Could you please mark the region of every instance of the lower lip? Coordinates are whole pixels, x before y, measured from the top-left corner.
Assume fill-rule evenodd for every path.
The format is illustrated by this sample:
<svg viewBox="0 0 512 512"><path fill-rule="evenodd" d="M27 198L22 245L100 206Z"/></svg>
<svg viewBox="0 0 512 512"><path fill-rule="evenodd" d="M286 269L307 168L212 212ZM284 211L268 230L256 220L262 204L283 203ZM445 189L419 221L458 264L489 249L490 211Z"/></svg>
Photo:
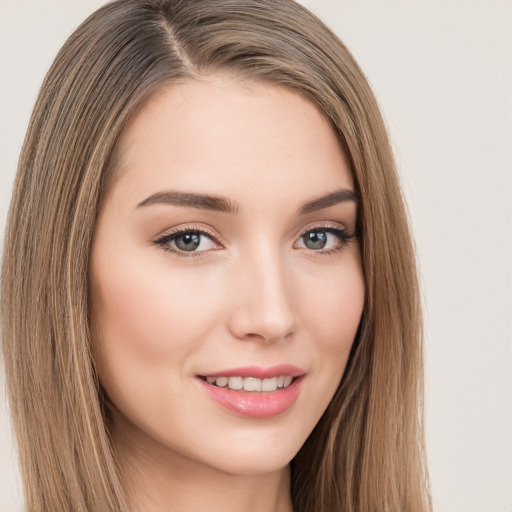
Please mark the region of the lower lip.
<svg viewBox="0 0 512 512"><path fill-rule="evenodd" d="M240 415L251 418L260 419L271 418L283 413L293 405L299 396L301 383L304 377L297 377L288 387L271 392L249 392L237 391L212 385L199 378L198 379L203 388L211 398L227 409Z"/></svg>

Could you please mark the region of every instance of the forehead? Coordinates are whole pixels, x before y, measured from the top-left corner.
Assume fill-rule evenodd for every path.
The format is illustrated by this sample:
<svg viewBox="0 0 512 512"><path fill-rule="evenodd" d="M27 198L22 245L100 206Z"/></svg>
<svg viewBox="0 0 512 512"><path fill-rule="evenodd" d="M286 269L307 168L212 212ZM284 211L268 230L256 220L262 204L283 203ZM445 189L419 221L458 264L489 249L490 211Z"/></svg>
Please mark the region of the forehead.
<svg viewBox="0 0 512 512"><path fill-rule="evenodd" d="M119 160L119 177L115 186L140 198L164 189L176 189L227 196L247 196L249 190L253 196L295 197L300 201L306 195L321 195L340 188L353 188L352 176L337 138L328 121L318 108L300 95L282 87L261 83L241 83L227 77L215 76L196 79L170 86L152 97L133 118L121 137L118 150Z"/></svg>

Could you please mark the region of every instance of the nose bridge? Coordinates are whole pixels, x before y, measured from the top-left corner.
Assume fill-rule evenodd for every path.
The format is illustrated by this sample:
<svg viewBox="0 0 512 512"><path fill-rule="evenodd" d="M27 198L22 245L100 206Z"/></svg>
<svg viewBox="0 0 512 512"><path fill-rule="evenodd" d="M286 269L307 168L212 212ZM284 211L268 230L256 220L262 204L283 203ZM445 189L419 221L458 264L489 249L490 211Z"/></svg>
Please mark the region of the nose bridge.
<svg viewBox="0 0 512 512"><path fill-rule="evenodd" d="M284 255L278 247L259 243L257 248L240 257L235 274L235 285L236 291L233 302L233 309L230 323L233 334L239 338L250 338L263 340L267 342L274 342L287 337L296 330L296 313L293 301L292 277Z"/></svg>

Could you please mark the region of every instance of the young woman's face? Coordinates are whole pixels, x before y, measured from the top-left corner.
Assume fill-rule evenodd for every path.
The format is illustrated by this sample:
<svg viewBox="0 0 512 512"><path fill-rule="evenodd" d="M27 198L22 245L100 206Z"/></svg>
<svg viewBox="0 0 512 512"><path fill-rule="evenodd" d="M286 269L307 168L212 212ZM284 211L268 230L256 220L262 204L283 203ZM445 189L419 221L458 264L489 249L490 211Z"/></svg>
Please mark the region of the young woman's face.
<svg viewBox="0 0 512 512"><path fill-rule="evenodd" d="M340 382L362 313L365 293L359 246L355 232L357 212L352 177L331 127L313 105L295 93L268 84L237 84L220 76L169 87L150 100L129 125L121 139L119 174L106 193L96 226L90 266L91 315L94 347L100 381L114 406L114 434L135 451L183 466L209 467L236 474L257 474L281 469L294 457L327 407Z"/></svg>

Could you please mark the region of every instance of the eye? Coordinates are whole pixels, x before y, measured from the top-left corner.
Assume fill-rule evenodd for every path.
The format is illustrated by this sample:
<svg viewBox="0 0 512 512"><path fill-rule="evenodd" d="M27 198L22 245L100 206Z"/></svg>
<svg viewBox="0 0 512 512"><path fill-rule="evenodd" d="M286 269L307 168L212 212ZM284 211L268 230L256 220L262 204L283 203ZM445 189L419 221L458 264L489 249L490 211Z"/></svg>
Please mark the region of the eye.
<svg viewBox="0 0 512 512"><path fill-rule="evenodd" d="M345 229L332 227L317 227L309 230L302 234L295 244L295 248L303 248L318 252L331 253L342 249L349 240L355 236Z"/></svg>
<svg viewBox="0 0 512 512"><path fill-rule="evenodd" d="M324 249L327 244L330 233L323 231L318 230L316 231L311 231L307 233L301 237L305 247L314 250ZM333 236L331 233L331 237Z"/></svg>
<svg viewBox="0 0 512 512"><path fill-rule="evenodd" d="M166 235L154 242L165 250L173 252L181 256L191 256L195 253L198 253L220 248L212 236L203 231L194 229L187 229L183 230L179 230Z"/></svg>

